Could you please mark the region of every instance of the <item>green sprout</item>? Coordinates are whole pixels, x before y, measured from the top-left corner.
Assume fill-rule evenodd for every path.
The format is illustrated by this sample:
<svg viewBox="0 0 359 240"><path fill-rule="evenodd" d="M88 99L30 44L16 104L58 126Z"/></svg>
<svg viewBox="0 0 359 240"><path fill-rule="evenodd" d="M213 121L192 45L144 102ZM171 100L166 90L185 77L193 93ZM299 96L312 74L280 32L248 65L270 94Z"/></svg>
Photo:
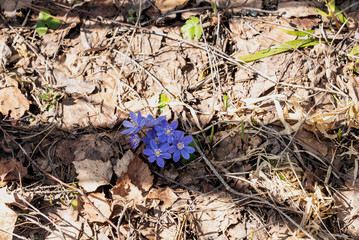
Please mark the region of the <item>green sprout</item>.
<svg viewBox="0 0 359 240"><path fill-rule="evenodd" d="M127 21L132 23L136 23L139 15L139 9L130 9L128 10L129 18L128 17Z"/></svg>
<svg viewBox="0 0 359 240"><path fill-rule="evenodd" d="M56 103L57 102L62 99L63 95L61 93L55 92L54 91L50 89L46 89L46 92L39 95L40 99L44 101L42 102L45 102L41 107L47 111L48 111L55 107Z"/></svg>
<svg viewBox="0 0 359 240"><path fill-rule="evenodd" d="M38 23L37 21L36 28L35 28L37 33L41 36L47 35L46 34L49 28L50 29L55 30L61 26L61 24L60 20L56 19L51 16L50 12L46 10L42 10L39 14Z"/></svg>
<svg viewBox="0 0 359 240"><path fill-rule="evenodd" d="M345 23L347 20L343 13L337 8L335 4L335 0L325 0L327 7L328 13L323 12L325 11L321 11L321 10L316 8L317 12L323 16L324 17L330 17L333 21L337 27L339 29L340 29L341 23Z"/></svg>
<svg viewBox="0 0 359 240"><path fill-rule="evenodd" d="M193 40L198 41L200 38L202 34L202 30L200 25L199 24L199 18L194 16L191 16L189 20L186 21L185 26L184 24L181 28L181 32L184 34L184 38L189 38Z"/></svg>
<svg viewBox="0 0 359 240"><path fill-rule="evenodd" d="M338 140L341 141L342 137L341 127L340 129L339 127L337 135L338 136Z"/></svg>
<svg viewBox="0 0 359 240"><path fill-rule="evenodd" d="M228 98L229 98L227 94L224 94L223 97L223 102L224 100L223 107L226 112L227 111L228 105Z"/></svg>
<svg viewBox="0 0 359 240"><path fill-rule="evenodd" d="M167 105L167 104L171 102L171 99L165 94L160 94L159 99L159 111L162 113Z"/></svg>

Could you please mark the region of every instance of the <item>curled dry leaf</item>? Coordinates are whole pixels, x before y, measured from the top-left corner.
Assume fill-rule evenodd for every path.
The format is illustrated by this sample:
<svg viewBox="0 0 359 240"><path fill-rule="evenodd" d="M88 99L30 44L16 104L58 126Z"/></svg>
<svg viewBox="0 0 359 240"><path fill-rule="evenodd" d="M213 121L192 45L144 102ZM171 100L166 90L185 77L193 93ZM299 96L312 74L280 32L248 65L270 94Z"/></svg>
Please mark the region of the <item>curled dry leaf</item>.
<svg viewBox="0 0 359 240"><path fill-rule="evenodd" d="M4 115L5 116L10 115L10 117L14 119L18 119L22 117L24 115L25 111L29 110L30 103L27 99L21 92L18 88L14 87L9 87L1 89L0 90L0 113Z"/></svg>
<svg viewBox="0 0 359 240"><path fill-rule="evenodd" d="M167 187L166 188L152 189L150 192L147 196L147 198L152 199L157 199L162 201L164 203L160 205L161 210L163 211L171 207L174 202L178 199L177 195L175 194L171 188Z"/></svg>
<svg viewBox="0 0 359 240"><path fill-rule="evenodd" d="M79 181L79 185L84 188L88 192L92 192L96 190L100 186L109 184L112 177L112 171L113 173L111 162L109 161L104 162L100 160L86 159L82 161L75 161L74 164L76 171L78 175L77 177Z"/></svg>
<svg viewBox="0 0 359 240"><path fill-rule="evenodd" d="M19 178L21 178L27 175L27 168L26 168L19 162L17 162L9 160L1 159L0 164L0 186L4 184L6 184L7 181L15 180L19 180Z"/></svg>
<svg viewBox="0 0 359 240"><path fill-rule="evenodd" d="M112 190L113 198L114 200L113 205L115 206L117 205L124 206L128 203L131 203L130 207L131 206L135 207L135 208L144 213L148 211L149 210L148 205L146 202L146 198L143 195L139 188L133 184L128 176L129 175L124 175L120 180L119 178L116 184L116 185Z"/></svg>
<svg viewBox="0 0 359 240"><path fill-rule="evenodd" d="M11 233L13 232L17 218L17 213L15 212L6 205L8 204L15 203L15 199L13 195L7 193L7 189L7 187L0 188L0 217L1 215L0 222L0 229L5 231L0 231L0 239L5 240L12 240L13 238Z"/></svg>
<svg viewBox="0 0 359 240"><path fill-rule="evenodd" d="M111 209L110 205L107 200L104 193L92 193L88 196L91 201L101 212L106 218L109 218L112 212ZM85 213L90 217L87 219L91 222L98 222L105 223L106 221L89 203L85 202L84 209L84 213Z"/></svg>

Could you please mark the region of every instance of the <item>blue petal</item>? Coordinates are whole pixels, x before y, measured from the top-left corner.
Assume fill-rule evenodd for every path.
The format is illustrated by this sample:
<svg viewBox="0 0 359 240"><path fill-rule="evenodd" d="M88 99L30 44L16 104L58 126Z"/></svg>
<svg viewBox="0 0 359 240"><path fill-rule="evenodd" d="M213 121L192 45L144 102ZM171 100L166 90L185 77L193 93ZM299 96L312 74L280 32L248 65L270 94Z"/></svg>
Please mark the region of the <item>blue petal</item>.
<svg viewBox="0 0 359 240"><path fill-rule="evenodd" d="M170 153L164 152L166 153L162 153L161 157L165 159L170 159L172 157Z"/></svg>
<svg viewBox="0 0 359 240"><path fill-rule="evenodd" d="M126 134L133 133L133 128L128 128L130 129L127 129L121 132L121 134Z"/></svg>
<svg viewBox="0 0 359 240"><path fill-rule="evenodd" d="M150 145L153 150L158 149L158 147L154 139L151 139L150 141Z"/></svg>
<svg viewBox="0 0 359 240"><path fill-rule="evenodd" d="M180 158L180 151L178 150L174 152L173 157L174 162L177 162Z"/></svg>
<svg viewBox="0 0 359 240"><path fill-rule="evenodd" d="M164 128L160 126L155 126L155 129L157 133L157 135L161 135L164 134Z"/></svg>
<svg viewBox="0 0 359 240"><path fill-rule="evenodd" d="M160 146L160 148L162 152L166 152L168 150L169 146L169 144L168 143L164 143L164 144Z"/></svg>
<svg viewBox="0 0 359 240"><path fill-rule="evenodd" d="M132 148L137 148L139 146L139 142L135 142L131 143Z"/></svg>
<svg viewBox="0 0 359 240"><path fill-rule="evenodd" d="M187 153L183 148L181 151L181 155L182 155L184 159L189 159L190 157L189 153Z"/></svg>
<svg viewBox="0 0 359 240"><path fill-rule="evenodd" d="M193 137L191 136L188 136L184 137L182 141L184 144L184 145L188 145L189 144L193 141Z"/></svg>
<svg viewBox="0 0 359 240"><path fill-rule="evenodd" d="M160 124L164 121L166 120L166 116L159 116L155 121L155 125L159 125Z"/></svg>
<svg viewBox="0 0 359 240"><path fill-rule="evenodd" d="M178 123L179 122L175 121L171 123L170 126L174 131L177 127L178 125Z"/></svg>
<svg viewBox="0 0 359 240"><path fill-rule="evenodd" d="M177 147L173 145L171 146L170 147L167 151L167 152L172 153L176 151L177 149Z"/></svg>
<svg viewBox="0 0 359 240"><path fill-rule="evenodd" d="M174 133L173 133L176 139L181 140L183 138L184 134L184 132L182 131L176 130L178 131L174 131Z"/></svg>
<svg viewBox="0 0 359 240"><path fill-rule="evenodd" d="M135 124L129 121L125 120L123 123L123 127L124 126L128 128L135 126L133 125Z"/></svg>
<svg viewBox="0 0 359 240"><path fill-rule="evenodd" d="M131 111L131 112L129 113L131 118L134 122L138 122L136 121L137 119L136 114L135 113Z"/></svg>
<svg viewBox="0 0 359 240"><path fill-rule="evenodd" d="M145 155L149 156L153 155L154 151L153 153L153 150L149 149L144 149L143 152Z"/></svg>
<svg viewBox="0 0 359 240"><path fill-rule="evenodd" d="M150 138L155 139L156 137L156 131L153 129L151 129L146 132L148 133L146 133L148 138Z"/></svg>
<svg viewBox="0 0 359 240"><path fill-rule="evenodd" d="M158 157L156 160L159 167L164 167L165 164L163 158Z"/></svg>
<svg viewBox="0 0 359 240"><path fill-rule="evenodd" d="M160 142L166 142L167 140L167 136L165 135L160 135L162 136L158 136L159 143Z"/></svg>
<svg viewBox="0 0 359 240"><path fill-rule="evenodd" d="M194 153L195 151L195 149L189 146L186 146L182 149L189 153Z"/></svg>
<svg viewBox="0 0 359 240"><path fill-rule="evenodd" d="M151 163L155 161L156 160L156 156L153 155L148 158L149 162L151 162Z"/></svg>
<svg viewBox="0 0 359 240"><path fill-rule="evenodd" d="M138 115L137 118L137 122L143 121L142 120L141 112L139 110L137 114Z"/></svg>

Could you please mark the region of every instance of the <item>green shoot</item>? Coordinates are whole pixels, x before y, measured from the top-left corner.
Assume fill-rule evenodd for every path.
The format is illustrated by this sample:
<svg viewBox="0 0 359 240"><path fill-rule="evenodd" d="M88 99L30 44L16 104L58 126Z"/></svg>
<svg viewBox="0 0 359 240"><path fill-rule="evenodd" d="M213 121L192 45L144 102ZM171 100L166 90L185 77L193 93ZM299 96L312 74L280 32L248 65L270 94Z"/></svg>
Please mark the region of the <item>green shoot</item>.
<svg viewBox="0 0 359 240"><path fill-rule="evenodd" d="M338 135L338 140L341 141L342 137L341 128L339 128L338 130L337 137Z"/></svg>
<svg viewBox="0 0 359 240"><path fill-rule="evenodd" d="M228 105L228 98L229 98L227 94L224 94L223 97L223 103L224 101L223 106L224 110L227 111Z"/></svg>
<svg viewBox="0 0 359 240"><path fill-rule="evenodd" d="M211 132L209 142L211 145L213 143L214 129L214 124L211 129Z"/></svg>
<svg viewBox="0 0 359 240"><path fill-rule="evenodd" d="M58 102L63 97L60 93L52 91L51 89L46 89L46 92L39 95L40 99L44 101L46 103L41 107L47 111L55 107L57 101Z"/></svg>
<svg viewBox="0 0 359 240"><path fill-rule="evenodd" d="M38 23L37 21L36 28L35 28L37 33L41 36L47 35L46 34L49 28L50 29L55 30L61 26L61 21L50 16L50 12L47 10L42 10L39 14Z"/></svg>
<svg viewBox="0 0 359 240"><path fill-rule="evenodd" d="M196 16L191 16L189 20L186 21L185 26L184 24L181 28L181 32L184 34L184 38L189 38L193 40L198 41L200 38L202 34L202 30L200 25L199 24L199 18L195 17Z"/></svg>
<svg viewBox="0 0 359 240"><path fill-rule="evenodd" d="M159 110L161 113L165 110L164 109L167 105L167 104L171 102L171 99L165 94L160 94L159 99Z"/></svg>

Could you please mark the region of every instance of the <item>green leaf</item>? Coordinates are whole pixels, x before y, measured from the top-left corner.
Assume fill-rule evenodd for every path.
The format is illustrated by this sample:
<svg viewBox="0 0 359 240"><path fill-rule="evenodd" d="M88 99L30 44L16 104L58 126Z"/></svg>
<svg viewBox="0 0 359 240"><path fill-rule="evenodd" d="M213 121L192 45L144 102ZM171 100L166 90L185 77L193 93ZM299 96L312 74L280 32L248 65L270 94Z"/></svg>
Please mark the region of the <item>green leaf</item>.
<svg viewBox="0 0 359 240"><path fill-rule="evenodd" d="M344 23L346 20L345 16L340 11L335 5L335 0L331 0L328 4L328 6L327 6L329 11L331 12L329 13L335 13L335 14L342 23Z"/></svg>
<svg viewBox="0 0 359 240"><path fill-rule="evenodd" d="M303 37L307 36L311 36L314 32L314 30L310 30L298 31L291 31L283 29L279 29L282 31L286 33L291 35Z"/></svg>
<svg viewBox="0 0 359 240"><path fill-rule="evenodd" d="M47 10L42 10L39 14L39 19L36 26L36 30L39 35L42 36L46 35L48 28L54 30L60 27L61 25L61 21L50 16L50 12Z"/></svg>
<svg viewBox="0 0 359 240"><path fill-rule="evenodd" d="M55 30L61 26L61 24L60 20L53 18L46 20L45 23L50 29Z"/></svg>
<svg viewBox="0 0 359 240"><path fill-rule="evenodd" d="M169 98L168 97L166 94L160 94L159 101L159 111L162 112L163 112L163 111L167 104L171 102L171 99Z"/></svg>
<svg viewBox="0 0 359 240"><path fill-rule="evenodd" d="M290 41L276 45L271 48L265 50L254 52L256 53L254 53L240 58L238 59L244 62L250 62L254 61L271 56L279 54L284 52L291 51L295 49L300 48L318 45L319 43L318 39L309 39L305 40L301 39L297 39L297 40Z"/></svg>
<svg viewBox="0 0 359 240"><path fill-rule="evenodd" d="M36 28L35 29L37 33L41 36L47 35L46 34L48 30L47 26L45 24L42 20L39 20L36 25Z"/></svg>
<svg viewBox="0 0 359 240"><path fill-rule="evenodd" d="M349 54L351 55L358 56L359 56L359 45L355 45L352 49ZM359 59L354 58L349 56L349 59L353 61L357 60L358 62L359 60Z"/></svg>
<svg viewBox="0 0 359 240"><path fill-rule="evenodd" d="M200 38L202 34L202 30L199 24L199 18L195 17L196 16L191 16L189 20L186 21L185 26L184 24L181 28L181 31L184 35L185 38L190 38L193 40L198 41Z"/></svg>
<svg viewBox="0 0 359 240"><path fill-rule="evenodd" d="M321 10L317 8L315 8L318 13L324 17L328 17L331 15L329 14L328 14Z"/></svg>
<svg viewBox="0 0 359 240"><path fill-rule="evenodd" d="M47 10L42 10L39 14L39 20L41 20L45 22L47 20L53 17L49 16L51 15L49 11Z"/></svg>
<svg viewBox="0 0 359 240"><path fill-rule="evenodd" d="M42 93L44 94L40 94L39 96L42 100L49 101L50 100L50 96L49 98L48 94Z"/></svg>
<svg viewBox="0 0 359 240"><path fill-rule="evenodd" d="M71 202L71 205L75 211L76 209L77 211L78 205L77 199L73 199Z"/></svg>

